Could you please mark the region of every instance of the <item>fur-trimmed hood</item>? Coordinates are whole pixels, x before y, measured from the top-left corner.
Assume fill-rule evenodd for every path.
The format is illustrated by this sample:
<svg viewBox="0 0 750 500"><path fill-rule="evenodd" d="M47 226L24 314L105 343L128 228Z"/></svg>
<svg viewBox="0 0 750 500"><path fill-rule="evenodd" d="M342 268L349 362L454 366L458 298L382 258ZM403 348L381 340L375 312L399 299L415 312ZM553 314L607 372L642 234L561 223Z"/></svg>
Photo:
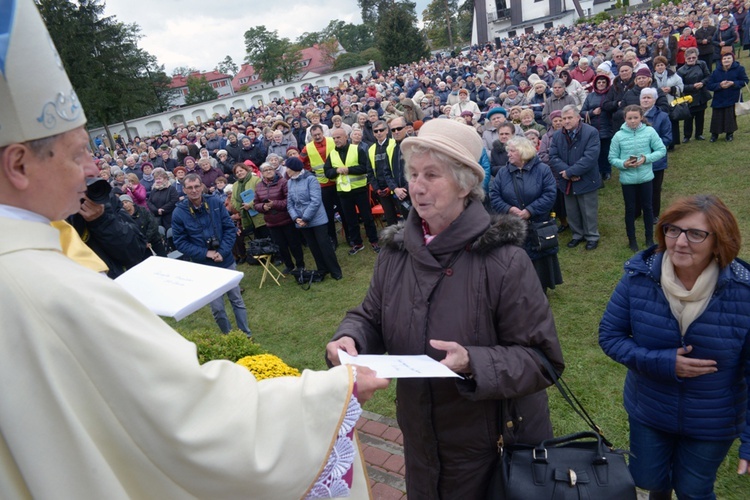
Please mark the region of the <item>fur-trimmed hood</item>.
<svg viewBox="0 0 750 500"><path fill-rule="evenodd" d="M491 216L490 224L486 231L471 243L470 250L479 253L487 253L494 249L507 244L519 246L523 246L527 233L527 223L519 217L506 214L496 214ZM401 222L397 225L388 227L380 232L380 246L400 251L405 250L404 241L405 223ZM412 212L411 217L415 216L417 212Z"/></svg>

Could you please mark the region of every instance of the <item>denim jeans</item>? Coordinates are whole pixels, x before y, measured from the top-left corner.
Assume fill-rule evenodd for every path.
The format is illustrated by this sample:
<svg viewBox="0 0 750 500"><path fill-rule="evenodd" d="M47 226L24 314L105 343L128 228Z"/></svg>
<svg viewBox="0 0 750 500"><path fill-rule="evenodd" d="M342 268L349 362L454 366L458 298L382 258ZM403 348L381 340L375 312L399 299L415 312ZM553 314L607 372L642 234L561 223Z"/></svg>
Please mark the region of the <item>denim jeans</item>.
<svg viewBox="0 0 750 500"><path fill-rule="evenodd" d="M238 286L231 289L225 294L229 300L233 310L238 329L242 331L249 337L252 335L248 325L246 307L242 298L240 287ZM224 295L222 295L210 302L210 307L215 320L221 331L225 334L231 330L231 324L228 318L225 310ZM236 264L233 264L229 269L236 270Z"/></svg>
<svg viewBox="0 0 750 500"><path fill-rule="evenodd" d="M637 486L650 491L659 492L674 489L679 499L712 500L716 499L713 489L717 471L728 452L734 440L714 441L703 441L680 435L664 432L638 422L630 418L630 454L629 468Z"/></svg>

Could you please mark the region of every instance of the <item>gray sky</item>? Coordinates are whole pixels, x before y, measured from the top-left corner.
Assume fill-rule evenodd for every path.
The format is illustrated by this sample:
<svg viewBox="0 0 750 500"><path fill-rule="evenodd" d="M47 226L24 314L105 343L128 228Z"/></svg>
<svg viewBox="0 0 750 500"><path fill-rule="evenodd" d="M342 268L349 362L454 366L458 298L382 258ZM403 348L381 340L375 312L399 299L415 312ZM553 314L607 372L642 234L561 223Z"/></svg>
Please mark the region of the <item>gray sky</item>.
<svg viewBox="0 0 750 500"><path fill-rule="evenodd" d="M210 71L229 54L239 67L245 58L244 32L252 27L264 24L269 31L277 30L280 37L286 37L293 41L304 32L319 31L326 27L332 18L355 24L361 24L361 12L355 0L286 0L259 2L255 0L106 0L105 15L113 15L121 22L139 24L142 36L139 46L155 56L169 74L177 66L191 66L201 70ZM418 19L430 0L416 0Z"/></svg>

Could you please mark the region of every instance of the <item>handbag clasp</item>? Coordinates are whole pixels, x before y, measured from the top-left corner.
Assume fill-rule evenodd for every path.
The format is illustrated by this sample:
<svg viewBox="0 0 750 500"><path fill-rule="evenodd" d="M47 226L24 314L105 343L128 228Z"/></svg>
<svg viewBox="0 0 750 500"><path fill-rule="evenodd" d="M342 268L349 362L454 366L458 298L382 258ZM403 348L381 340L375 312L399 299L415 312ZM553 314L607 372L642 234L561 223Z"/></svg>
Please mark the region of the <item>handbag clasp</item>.
<svg viewBox="0 0 750 500"><path fill-rule="evenodd" d="M569 484L572 489L573 486L574 488L577 481L577 475L573 469L569 469L568 472L569 480Z"/></svg>

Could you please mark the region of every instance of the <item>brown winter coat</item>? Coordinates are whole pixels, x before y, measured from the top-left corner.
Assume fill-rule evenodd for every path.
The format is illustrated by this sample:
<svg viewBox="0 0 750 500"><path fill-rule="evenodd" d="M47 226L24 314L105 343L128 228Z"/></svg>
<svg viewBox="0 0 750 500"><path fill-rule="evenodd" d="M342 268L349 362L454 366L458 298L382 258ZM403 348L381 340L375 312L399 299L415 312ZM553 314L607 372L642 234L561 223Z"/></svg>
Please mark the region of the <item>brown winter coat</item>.
<svg viewBox="0 0 750 500"><path fill-rule="evenodd" d="M516 436L523 442L538 442L552 434L545 388L550 385L536 356L529 348L538 346L560 371L564 366L551 311L530 260L521 246L525 238L526 225L517 217L504 215L491 219L480 203L472 202L454 222L426 247L423 241L421 220L413 209L404 226L386 228L381 239L381 249L369 289L362 304L347 313L334 337L351 336L360 353L427 354L439 361L445 354L429 346L429 339L456 341L468 350L473 380L443 379L399 379L397 387L397 416L404 438L408 498L483 498L497 455L496 443L499 435L499 400L509 399Z"/></svg>

